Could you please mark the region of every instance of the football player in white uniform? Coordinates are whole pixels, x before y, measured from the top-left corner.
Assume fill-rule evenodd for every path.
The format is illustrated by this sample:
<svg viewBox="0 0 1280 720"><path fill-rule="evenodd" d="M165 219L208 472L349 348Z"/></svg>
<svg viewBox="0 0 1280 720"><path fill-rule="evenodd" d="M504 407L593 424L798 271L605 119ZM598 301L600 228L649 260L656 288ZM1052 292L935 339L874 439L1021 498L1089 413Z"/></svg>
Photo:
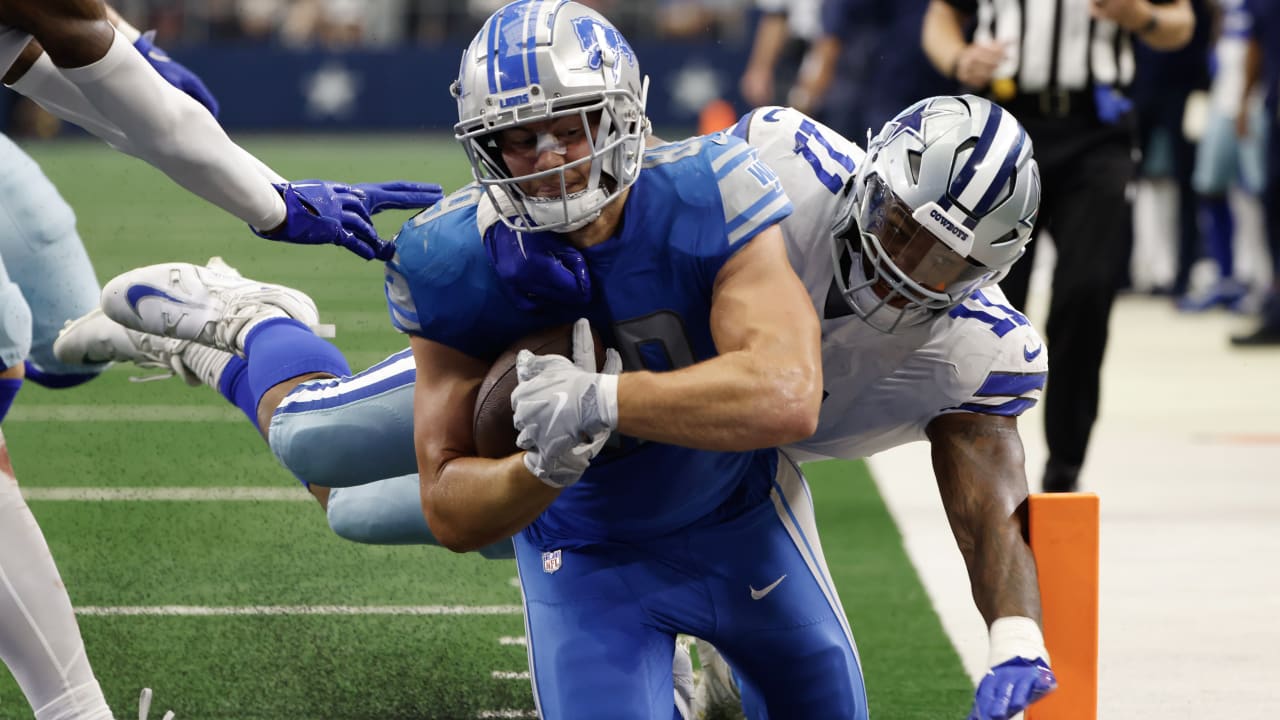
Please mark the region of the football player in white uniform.
<svg viewBox="0 0 1280 720"><path fill-rule="evenodd" d="M1039 204L1039 180L1030 141L1013 116L979 97L930 98L907 109L885 125L866 151L793 109L762 108L745 117L730 131L746 138L774 170L797 210L781 223L791 259L822 319L824 387L827 393L816 434L788 450L804 457L858 458L917 439L931 441L939 490L970 572L975 601L991 628L991 670L978 687L972 718L1001 718L1014 714L1055 686L1039 627L1039 597L1033 558L1024 538L1027 484L1016 417L1037 401L1048 370L1041 338L994 284L1024 251ZM301 374L258 396L257 405L237 403L260 424L276 456L315 492L323 487L333 528L364 542L433 542L420 510L411 433L413 359L406 351L350 378ZM173 369L189 378L197 377L237 402L223 370L209 371L208 353L218 353L223 369L253 364L255 359L137 331L143 320L110 299L127 295L127 286L163 266L212 285L222 309L211 311L212 326L238 306L237 288L262 289L223 269L171 264L128 272L108 284L108 313L136 327L127 330L95 311L59 338L59 353L82 360L87 352ZM579 262L552 235L510 233L490 247L498 269L533 303L580 293Z"/></svg>

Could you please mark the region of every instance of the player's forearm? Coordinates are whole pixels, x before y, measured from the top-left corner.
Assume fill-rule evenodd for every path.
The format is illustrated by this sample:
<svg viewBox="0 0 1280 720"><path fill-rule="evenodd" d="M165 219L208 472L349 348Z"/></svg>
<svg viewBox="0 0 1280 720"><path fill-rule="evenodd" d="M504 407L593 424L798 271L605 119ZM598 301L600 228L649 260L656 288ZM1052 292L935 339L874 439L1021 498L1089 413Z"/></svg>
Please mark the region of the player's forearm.
<svg viewBox="0 0 1280 720"><path fill-rule="evenodd" d="M285 219L285 206L278 192L265 179L259 163L246 160L247 153L234 144L204 107L163 80L130 45L123 35L117 34L110 51L101 60L83 67L61 70L62 74L76 86L90 105L127 138L130 152L152 164L188 190L222 208L254 227L265 230L278 226Z"/></svg>
<svg viewBox="0 0 1280 720"><path fill-rule="evenodd" d="M952 531L967 566L974 601L988 624L1001 617L1018 616L1040 619L1040 606L1035 561L1025 538L1027 486L1025 476L1025 458L1015 418L969 413L955 413L938 417L927 427L936 479Z"/></svg>
<svg viewBox="0 0 1280 720"><path fill-rule="evenodd" d="M1023 539L1023 524L1016 510L1013 514L991 513L988 517L970 519L966 530L956 532L965 558L975 604L989 625L1000 617L1021 616L1040 620L1040 601L1034 557L1029 546ZM969 541L959 540L962 533L971 537Z"/></svg>
<svg viewBox="0 0 1280 720"><path fill-rule="evenodd" d="M560 493L562 489L550 487L527 471L522 452L503 459L495 460L473 457L458 457L435 468L423 467L422 500L424 516L430 529L440 544L456 552L468 552L512 536L534 521Z"/></svg>
<svg viewBox="0 0 1280 720"><path fill-rule="evenodd" d="M761 357L746 351L728 353L678 371L662 373L632 372L621 374L618 384L619 431L623 434L655 441L710 450L740 451L786 444L809 437L816 428L821 399L821 365L808 358Z"/></svg>

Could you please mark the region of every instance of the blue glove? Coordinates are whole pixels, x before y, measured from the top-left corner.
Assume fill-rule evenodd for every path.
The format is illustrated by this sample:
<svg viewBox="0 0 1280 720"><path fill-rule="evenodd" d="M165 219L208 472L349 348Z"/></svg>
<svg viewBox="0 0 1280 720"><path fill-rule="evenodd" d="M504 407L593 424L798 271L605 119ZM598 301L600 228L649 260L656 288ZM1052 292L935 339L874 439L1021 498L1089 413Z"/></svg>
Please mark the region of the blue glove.
<svg viewBox="0 0 1280 720"><path fill-rule="evenodd" d="M406 181L392 181L384 183L364 183L352 185L352 190L363 196L363 203L368 214L373 215L389 209L425 209L434 206L443 196L443 191L440 185L432 183L418 183Z"/></svg>
<svg viewBox="0 0 1280 720"><path fill-rule="evenodd" d="M218 102L199 77L186 67L172 60L166 52L153 44L155 31L153 30L142 34L133 45L167 82L187 94L209 110L215 118L219 112Z"/></svg>
<svg viewBox="0 0 1280 720"><path fill-rule="evenodd" d="M1094 89L1094 97L1098 117L1103 124L1113 125L1119 122L1122 118L1133 110L1133 102L1122 94L1112 86L1103 84L1095 84Z"/></svg>
<svg viewBox="0 0 1280 720"><path fill-rule="evenodd" d="M533 233L514 230L499 221L486 230L483 241L491 262L516 305L522 310L534 311L551 306L572 307L588 303L592 295L591 281L585 259L580 252L558 234L546 232Z"/></svg>
<svg viewBox="0 0 1280 720"><path fill-rule="evenodd" d="M251 228L256 235L267 239L305 245L334 244L342 246L366 260L375 258L388 259L394 252L394 244L380 240L370 220L366 204L366 196L346 185L322 180L306 180L273 185L280 191L286 206L286 218L284 223L272 232L266 232Z"/></svg>
<svg viewBox="0 0 1280 720"><path fill-rule="evenodd" d="M977 688L974 704L967 720L1005 720L1020 712L1057 687L1056 678L1046 662L1041 657L1031 661L1021 657L1016 657L990 669Z"/></svg>

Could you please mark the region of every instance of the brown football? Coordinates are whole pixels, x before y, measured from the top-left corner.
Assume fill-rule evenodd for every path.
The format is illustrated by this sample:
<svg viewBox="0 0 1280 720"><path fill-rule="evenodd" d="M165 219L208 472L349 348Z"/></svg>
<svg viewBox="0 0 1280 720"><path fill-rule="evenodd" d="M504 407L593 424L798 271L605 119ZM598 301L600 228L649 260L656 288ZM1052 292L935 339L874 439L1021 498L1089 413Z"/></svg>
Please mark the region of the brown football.
<svg viewBox="0 0 1280 720"><path fill-rule="evenodd" d="M516 368L516 356L521 349L527 349L536 354L557 354L571 359L573 324L552 327L533 333L516 342L495 361L479 389L473 415L473 430L477 456L491 458L502 458L518 451L510 396L518 383ZM604 349L599 335L593 331L598 371L603 362Z"/></svg>

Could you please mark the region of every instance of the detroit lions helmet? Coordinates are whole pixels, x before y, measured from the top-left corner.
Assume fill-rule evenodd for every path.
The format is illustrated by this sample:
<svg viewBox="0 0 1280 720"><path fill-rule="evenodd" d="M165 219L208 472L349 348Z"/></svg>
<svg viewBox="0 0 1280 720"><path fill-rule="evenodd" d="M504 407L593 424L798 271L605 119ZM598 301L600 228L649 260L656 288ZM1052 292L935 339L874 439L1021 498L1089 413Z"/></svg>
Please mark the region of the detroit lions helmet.
<svg viewBox="0 0 1280 720"><path fill-rule="evenodd" d="M485 23L463 55L458 77L450 89L458 104L459 121L455 127L455 138L464 146L476 178L499 208L522 214L516 218L506 211L499 213L510 227L526 230L563 232L580 228L599 216L601 209L634 182L640 170L649 123L645 111L648 80L641 75L636 55L627 41L608 20L595 11L570 0L516 0L497 10ZM497 146L497 133L517 125L576 115L587 129L597 123L590 154L561 167L512 177ZM557 176L562 190L559 197L537 197L524 193L519 184ZM570 194L564 172L590 162L586 188Z"/></svg>
<svg viewBox="0 0 1280 720"><path fill-rule="evenodd" d="M966 95L925 98L890 120L871 141L835 222L833 250L838 284L851 308L876 328L888 332L925 322L959 303L978 288L998 282L1022 254L1031 237L1040 202L1040 180L1030 138L1013 115L981 97Z"/></svg>

